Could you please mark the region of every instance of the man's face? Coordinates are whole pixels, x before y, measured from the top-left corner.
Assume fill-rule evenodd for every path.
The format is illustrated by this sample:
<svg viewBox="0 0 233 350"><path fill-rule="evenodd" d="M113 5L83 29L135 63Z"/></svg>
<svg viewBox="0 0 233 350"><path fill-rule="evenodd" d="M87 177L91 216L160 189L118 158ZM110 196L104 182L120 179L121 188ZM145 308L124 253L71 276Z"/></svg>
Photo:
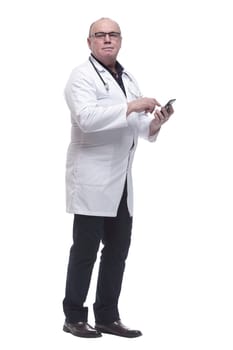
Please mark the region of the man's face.
<svg viewBox="0 0 233 350"><path fill-rule="evenodd" d="M122 38L121 38L119 25L115 22L109 19L103 19L94 23L91 28L90 33L88 40L88 45L93 55L99 60L106 65L114 63L121 47ZM108 34L105 35L105 33L110 33L110 35Z"/></svg>

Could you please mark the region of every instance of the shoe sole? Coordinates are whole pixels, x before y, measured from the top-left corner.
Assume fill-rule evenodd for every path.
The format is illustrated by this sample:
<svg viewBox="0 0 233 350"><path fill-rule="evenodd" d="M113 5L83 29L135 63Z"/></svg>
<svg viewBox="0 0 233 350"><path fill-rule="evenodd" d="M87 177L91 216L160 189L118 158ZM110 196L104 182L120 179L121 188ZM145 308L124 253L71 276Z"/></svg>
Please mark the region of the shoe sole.
<svg viewBox="0 0 233 350"><path fill-rule="evenodd" d="M87 335L79 333L75 333L71 331L70 330L70 329L65 326L63 326L63 330L64 332L72 334L74 336L85 338L98 338L102 336L102 334L93 334L93 335L91 334Z"/></svg>

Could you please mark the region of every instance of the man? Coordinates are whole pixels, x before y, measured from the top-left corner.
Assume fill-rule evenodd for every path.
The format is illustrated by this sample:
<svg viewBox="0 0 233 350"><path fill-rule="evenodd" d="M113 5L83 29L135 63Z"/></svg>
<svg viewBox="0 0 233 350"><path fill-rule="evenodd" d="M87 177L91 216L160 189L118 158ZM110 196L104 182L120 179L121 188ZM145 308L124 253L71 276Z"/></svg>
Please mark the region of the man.
<svg viewBox="0 0 233 350"><path fill-rule="evenodd" d="M157 107L161 105L153 98L142 97L135 79L117 62L117 57L122 41L120 27L116 22L108 18L101 18L91 25L87 41L91 52L89 60L73 70L67 84L65 91L66 100L71 112L72 129L71 134L71 142L68 149L66 177L67 199L67 211L74 214L73 233L73 244L71 248L68 267L65 297L63 303L63 308L66 318L63 330L76 336L85 337L98 337L105 333L131 338L141 336L141 332L127 327L122 323L118 309L118 305L126 259L128 254L131 236L133 208L131 168L134 154L139 136L154 141L162 124L168 120L173 111L172 105L167 109ZM88 292L93 268L101 241L103 246L99 269L94 308L95 328L88 323L88 308L84 306Z"/></svg>

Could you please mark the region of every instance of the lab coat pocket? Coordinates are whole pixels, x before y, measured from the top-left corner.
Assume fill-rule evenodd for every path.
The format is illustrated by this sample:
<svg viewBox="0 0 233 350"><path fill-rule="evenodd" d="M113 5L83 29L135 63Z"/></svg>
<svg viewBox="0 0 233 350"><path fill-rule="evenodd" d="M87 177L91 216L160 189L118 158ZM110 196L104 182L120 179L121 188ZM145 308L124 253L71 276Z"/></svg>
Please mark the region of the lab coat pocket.
<svg viewBox="0 0 233 350"><path fill-rule="evenodd" d="M108 163L99 161L89 159L84 162L80 164L77 164L74 170L74 174L76 181L76 183L81 185L98 186L104 186L109 181L110 173L110 166Z"/></svg>
<svg viewBox="0 0 233 350"><path fill-rule="evenodd" d="M109 103L109 94L103 93L101 93L96 96L97 102L101 104L101 103L105 104L107 103L105 103L107 100L108 105Z"/></svg>

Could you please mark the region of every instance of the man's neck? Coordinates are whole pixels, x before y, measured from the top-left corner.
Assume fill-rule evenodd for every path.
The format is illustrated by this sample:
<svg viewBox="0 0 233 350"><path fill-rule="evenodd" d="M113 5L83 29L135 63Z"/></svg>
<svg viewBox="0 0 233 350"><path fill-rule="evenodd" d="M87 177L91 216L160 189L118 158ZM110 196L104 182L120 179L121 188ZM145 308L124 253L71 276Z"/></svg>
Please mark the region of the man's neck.
<svg viewBox="0 0 233 350"><path fill-rule="evenodd" d="M92 55L98 62L110 70L115 73L117 73L116 66L116 60L112 61L107 61L105 62L101 61L98 59L93 55Z"/></svg>

